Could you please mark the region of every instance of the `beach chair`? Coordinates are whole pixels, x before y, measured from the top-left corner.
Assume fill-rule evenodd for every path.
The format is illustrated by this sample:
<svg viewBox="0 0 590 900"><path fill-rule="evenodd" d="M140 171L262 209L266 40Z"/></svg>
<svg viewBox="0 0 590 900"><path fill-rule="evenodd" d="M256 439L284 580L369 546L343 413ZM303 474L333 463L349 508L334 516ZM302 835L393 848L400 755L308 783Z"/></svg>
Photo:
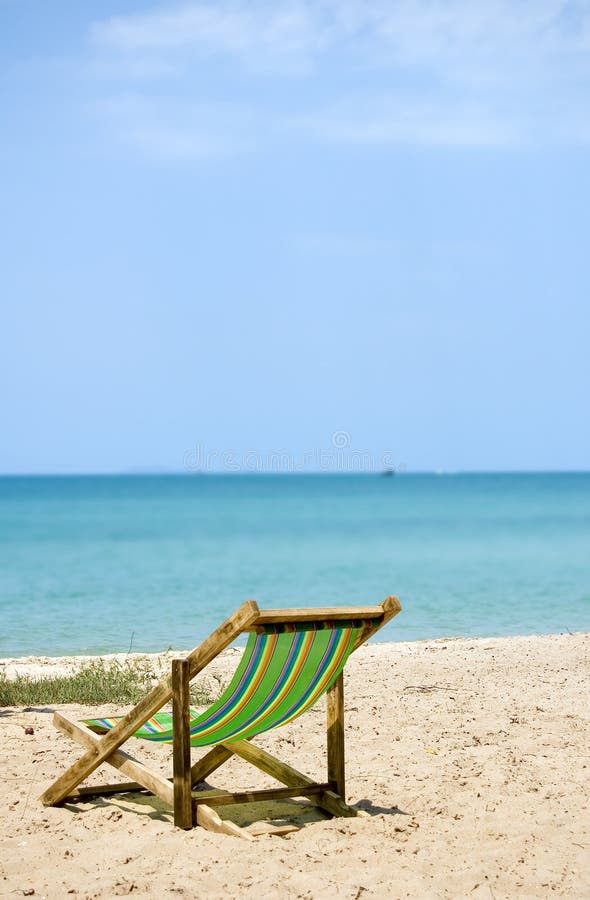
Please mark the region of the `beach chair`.
<svg viewBox="0 0 590 900"><path fill-rule="evenodd" d="M215 808L221 805L304 797L333 816L355 816L363 814L345 801L343 670L348 656L402 609L396 597L388 597L380 606L275 610L260 610L255 601L247 601L202 643L184 658L172 659L171 674L165 678L125 716L74 722L56 710L53 724L87 751L45 791L39 800L47 806L98 796L146 790L174 809L174 825L187 830L196 825L253 840L251 833L219 815ZM318 783L251 742L251 737L294 720L327 693L327 781ZM230 684L206 712L199 714L190 709L189 682L240 635L248 632L247 645ZM235 754L280 782L282 787L243 792L194 789ZM119 748L131 737L172 744L173 776L168 779ZM80 783L105 762L133 781L79 787ZM191 763L191 747L212 747L196 763ZM172 713L161 710L172 699Z"/></svg>

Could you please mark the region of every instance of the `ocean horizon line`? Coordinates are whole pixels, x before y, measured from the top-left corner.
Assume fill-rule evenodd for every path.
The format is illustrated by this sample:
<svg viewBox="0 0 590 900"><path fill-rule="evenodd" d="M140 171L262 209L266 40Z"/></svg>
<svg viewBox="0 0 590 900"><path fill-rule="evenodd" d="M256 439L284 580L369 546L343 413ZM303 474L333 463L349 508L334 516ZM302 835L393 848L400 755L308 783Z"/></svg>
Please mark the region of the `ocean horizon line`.
<svg viewBox="0 0 590 900"><path fill-rule="evenodd" d="M385 467L379 470L354 470L350 471L313 469L292 471L288 469L280 470L226 470L188 471L180 469L127 469L108 471L82 471L0 472L0 479L37 478L105 478L128 477L185 477L189 478L210 477L290 477L323 476L348 478L353 477L381 477L385 476L406 477L424 477L488 476L583 475L590 475L590 469L458 469L454 470L422 469L410 470Z"/></svg>

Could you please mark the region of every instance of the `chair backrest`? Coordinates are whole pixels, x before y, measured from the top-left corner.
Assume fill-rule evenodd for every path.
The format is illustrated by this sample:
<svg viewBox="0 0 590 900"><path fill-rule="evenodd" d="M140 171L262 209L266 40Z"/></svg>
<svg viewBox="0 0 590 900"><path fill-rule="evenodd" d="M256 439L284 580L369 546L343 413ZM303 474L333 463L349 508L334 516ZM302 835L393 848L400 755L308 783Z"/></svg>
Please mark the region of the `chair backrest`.
<svg viewBox="0 0 590 900"><path fill-rule="evenodd" d="M344 620L265 624L250 633L242 658L230 682L219 698L203 713L192 718L190 724L192 746L207 746L211 744L249 738L291 721L315 704L334 682L342 671L367 620ZM135 736L152 741L166 743L173 741L173 721L170 713L160 712L145 723ZM112 727L115 720L91 720L93 725Z"/></svg>
<svg viewBox="0 0 590 900"><path fill-rule="evenodd" d="M191 743L195 746L209 744L214 734L214 742L224 742L248 738L291 721L315 704L334 682L341 672L356 643L360 631L367 622L365 621L328 622L280 623L263 626L260 633L250 634L245 652L232 680L220 698L202 715L191 722Z"/></svg>
<svg viewBox="0 0 590 900"><path fill-rule="evenodd" d="M249 626L242 630L249 632L247 645L232 680L219 698L204 713L194 716L190 722L191 746L201 746L246 739L291 721L315 704L340 675L351 652L400 610L399 602L393 596L377 607L359 607L276 610L257 610ZM160 711L147 720L135 733L136 737L158 742L173 742L173 722L171 713ZM85 722L91 727L103 730L113 728L119 719L104 718Z"/></svg>

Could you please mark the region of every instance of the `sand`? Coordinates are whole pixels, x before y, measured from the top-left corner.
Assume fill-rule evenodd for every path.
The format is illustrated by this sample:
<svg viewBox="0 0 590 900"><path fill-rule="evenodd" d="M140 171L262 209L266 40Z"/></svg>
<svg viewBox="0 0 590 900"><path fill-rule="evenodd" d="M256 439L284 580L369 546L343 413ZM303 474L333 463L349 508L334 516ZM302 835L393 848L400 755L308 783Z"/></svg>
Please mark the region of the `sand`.
<svg viewBox="0 0 590 900"><path fill-rule="evenodd" d="M36 798L80 751L51 727L51 709L9 709L1 711L3 801L0 810L0 895L56 898L134 896L340 898L381 897L590 897L590 703L590 634L563 635L368 645L350 660L346 675L348 800L371 813L368 818L326 819L314 809L290 802L264 809L226 808L225 814L241 822L288 815L304 827L286 837L263 835L251 843L197 829L183 833L172 826L170 813L158 800L144 795L124 795L46 810ZM324 709L319 707L291 725L256 740L313 777L324 778ZM210 779L216 786L240 788L268 786L269 782L247 765L232 761ZM0 661L5 671L49 671L74 665L77 661ZM135 742L134 753L167 771L169 767L168 749ZM238 653L226 652L216 673L232 670ZM99 712L71 705L62 709L75 717Z"/></svg>

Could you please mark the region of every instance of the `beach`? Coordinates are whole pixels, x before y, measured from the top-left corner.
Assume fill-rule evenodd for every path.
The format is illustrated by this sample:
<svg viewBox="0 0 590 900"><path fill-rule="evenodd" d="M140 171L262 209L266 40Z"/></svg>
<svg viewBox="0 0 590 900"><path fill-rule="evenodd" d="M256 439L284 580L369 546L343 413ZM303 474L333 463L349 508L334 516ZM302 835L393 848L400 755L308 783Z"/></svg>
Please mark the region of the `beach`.
<svg viewBox="0 0 590 900"><path fill-rule="evenodd" d="M590 634L573 634L369 644L350 659L345 676L347 800L368 812L367 818L330 819L303 801L252 807L223 807L223 815L242 823L287 819L303 827L285 836L261 835L253 843L195 828L187 833L174 828L170 811L149 795L121 795L45 809L37 797L82 751L52 728L52 708L1 709L3 799L0 826L0 896L107 898L114 896L301 897L586 897L590 896L590 814L588 808L590 780ZM258 737L256 742L312 777L325 777L325 708L321 704L288 726ZM272 785L258 770L232 760L210 778L213 786L240 790ZM0 671L54 675L77 666L76 659L0 660ZM167 772L171 771L170 749L133 741L128 751ZM213 679L230 676L240 651L231 648L216 663ZM98 708L59 707L74 718L97 714ZM169 663L169 657L153 657L154 675ZM113 780L111 768L94 773L90 780ZM106 714L117 711L107 706L99 709Z"/></svg>

